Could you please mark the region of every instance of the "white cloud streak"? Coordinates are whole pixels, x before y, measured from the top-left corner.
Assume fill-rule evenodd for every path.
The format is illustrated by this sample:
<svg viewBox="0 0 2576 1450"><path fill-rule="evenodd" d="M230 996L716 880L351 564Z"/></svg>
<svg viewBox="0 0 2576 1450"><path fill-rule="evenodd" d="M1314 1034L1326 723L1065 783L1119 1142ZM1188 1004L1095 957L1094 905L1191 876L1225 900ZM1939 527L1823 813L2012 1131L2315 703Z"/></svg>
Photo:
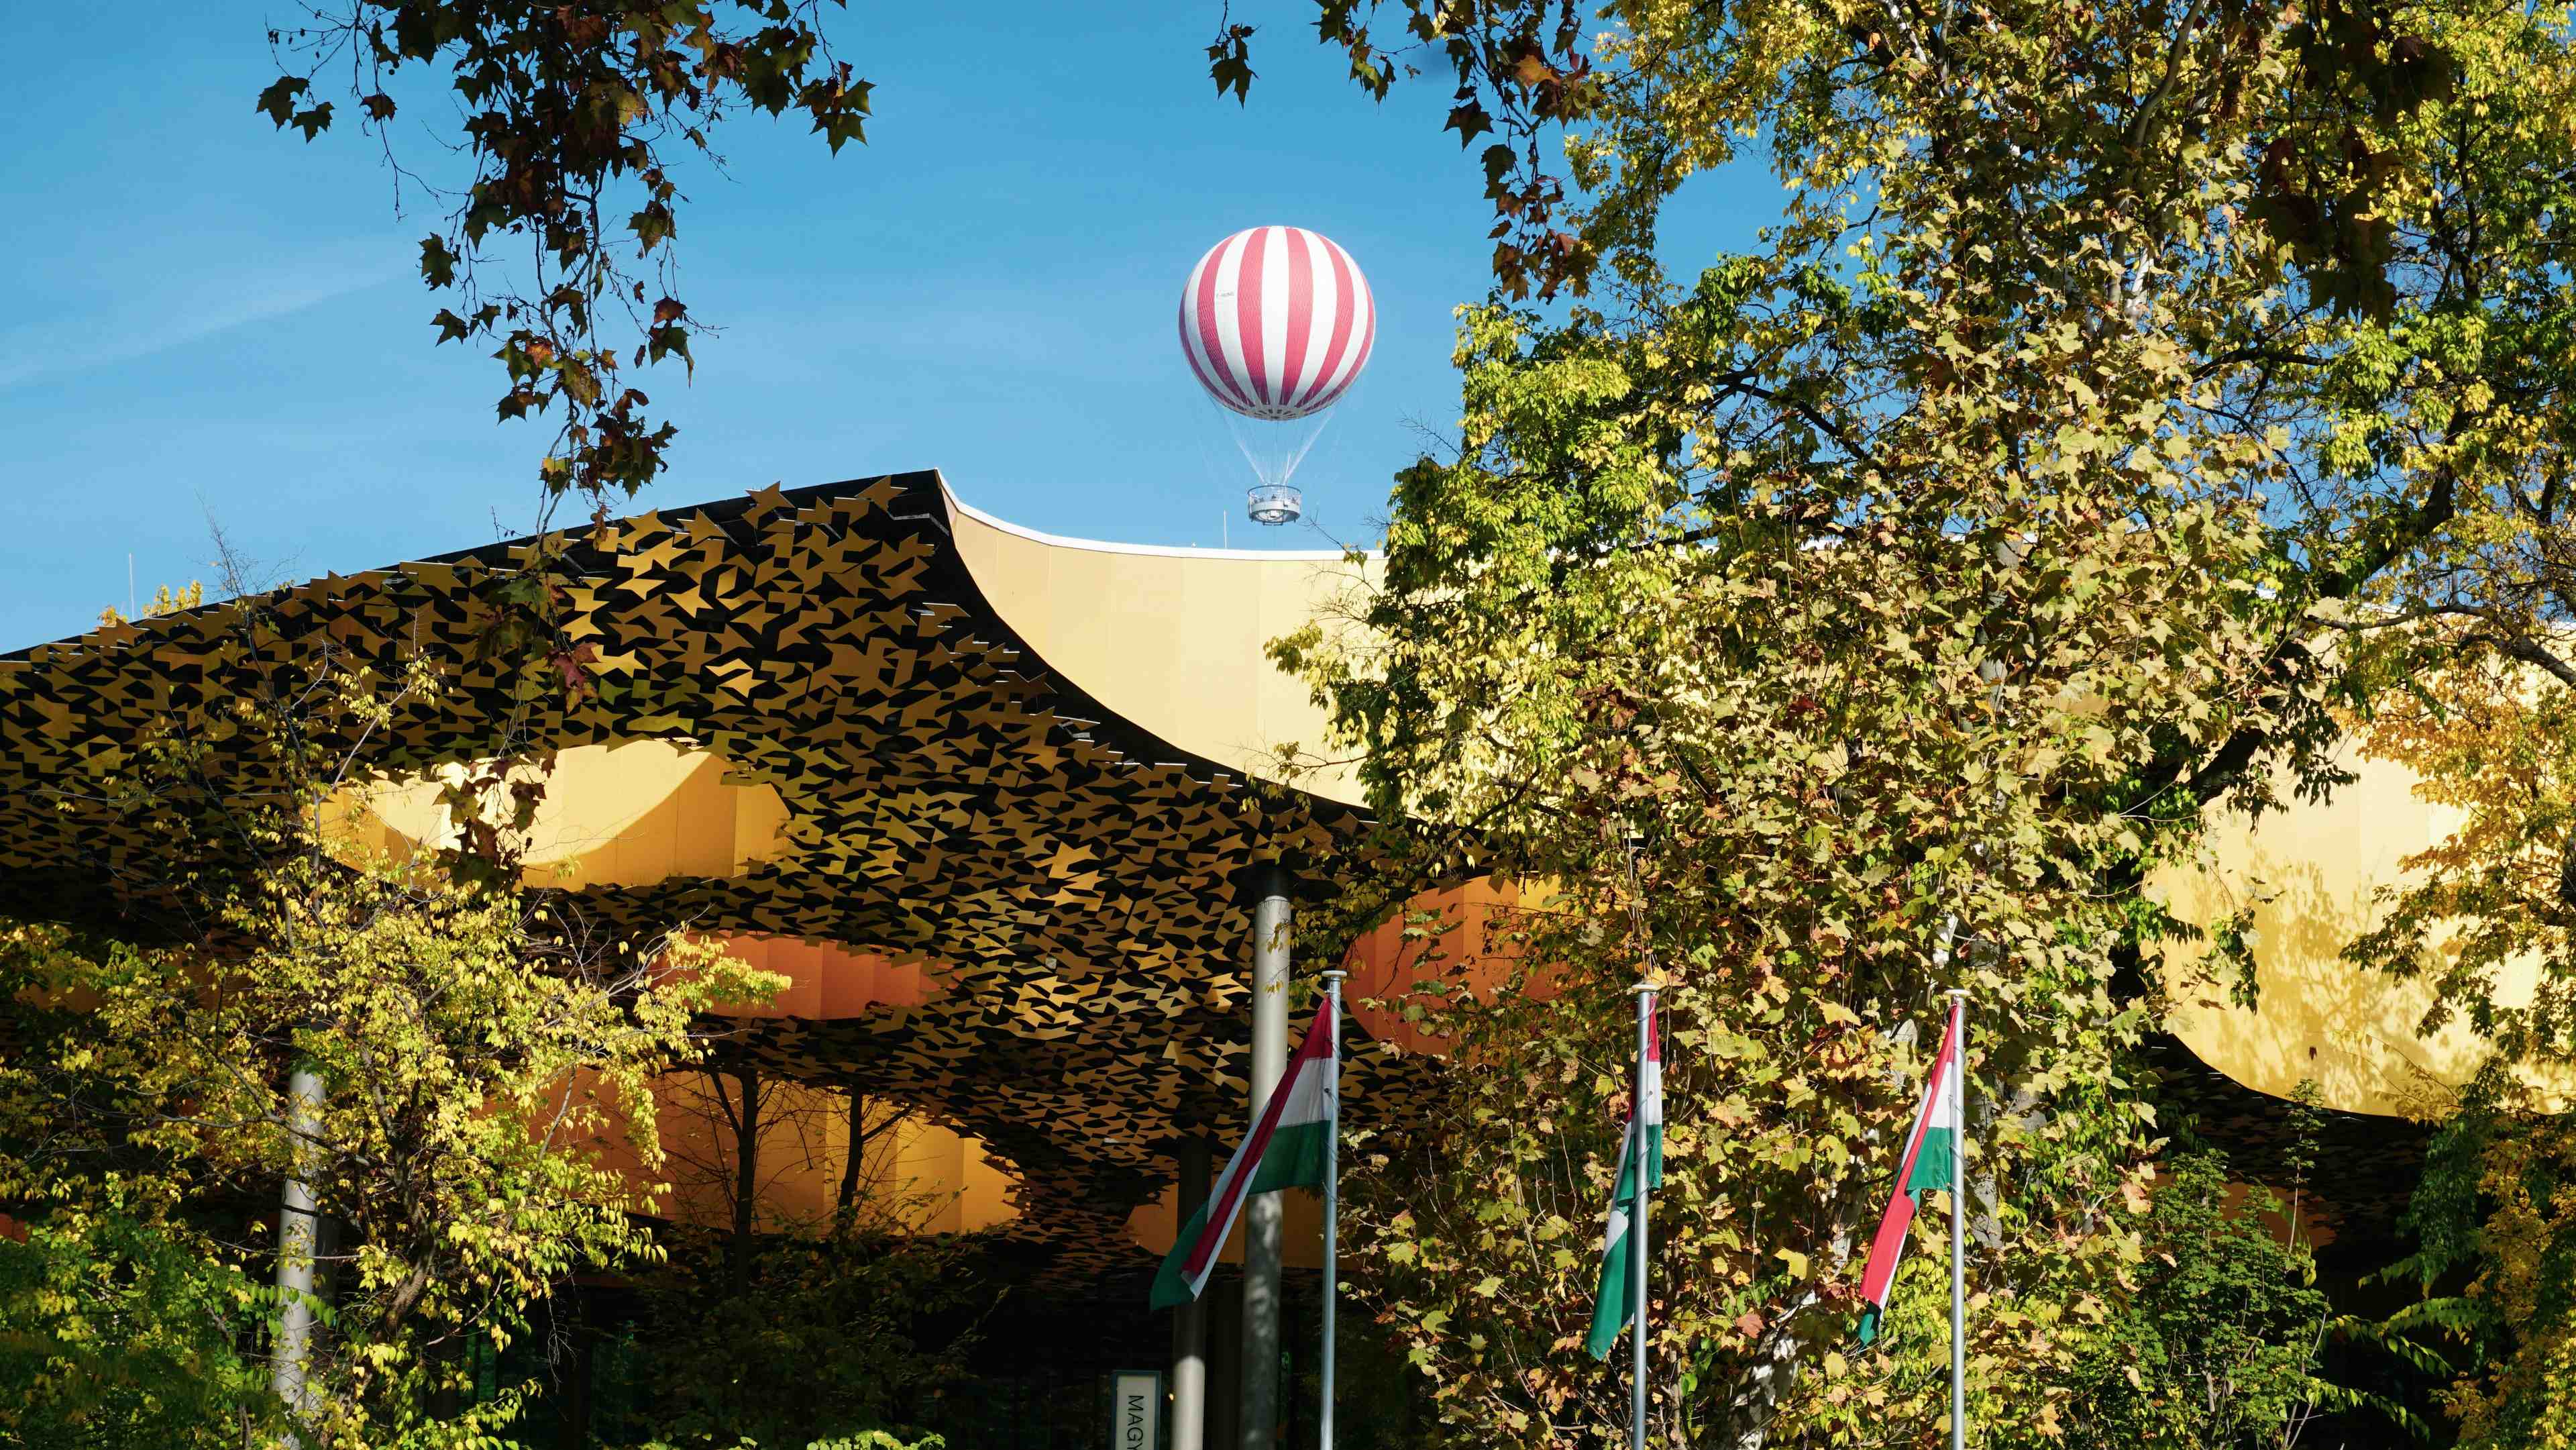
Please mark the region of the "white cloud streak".
<svg viewBox="0 0 2576 1450"><path fill-rule="evenodd" d="M0 390L142 360L227 331L283 317L392 280L401 269L390 264L358 267L339 265L308 269L291 279L271 278L220 289L196 288L194 296L154 299L125 299L87 314L0 334Z"/></svg>

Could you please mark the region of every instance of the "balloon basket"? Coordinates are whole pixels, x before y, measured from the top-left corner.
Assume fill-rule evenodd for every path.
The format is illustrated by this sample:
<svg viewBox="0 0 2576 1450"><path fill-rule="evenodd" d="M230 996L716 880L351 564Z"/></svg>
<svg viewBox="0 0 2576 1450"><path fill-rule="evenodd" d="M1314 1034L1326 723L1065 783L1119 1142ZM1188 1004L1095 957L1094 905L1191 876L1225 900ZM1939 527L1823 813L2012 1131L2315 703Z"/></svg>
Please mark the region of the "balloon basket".
<svg viewBox="0 0 2576 1450"><path fill-rule="evenodd" d="M1267 484L1250 488L1247 493L1247 512L1254 522L1267 526L1279 526L1296 522L1302 515L1302 494L1297 488L1283 484Z"/></svg>

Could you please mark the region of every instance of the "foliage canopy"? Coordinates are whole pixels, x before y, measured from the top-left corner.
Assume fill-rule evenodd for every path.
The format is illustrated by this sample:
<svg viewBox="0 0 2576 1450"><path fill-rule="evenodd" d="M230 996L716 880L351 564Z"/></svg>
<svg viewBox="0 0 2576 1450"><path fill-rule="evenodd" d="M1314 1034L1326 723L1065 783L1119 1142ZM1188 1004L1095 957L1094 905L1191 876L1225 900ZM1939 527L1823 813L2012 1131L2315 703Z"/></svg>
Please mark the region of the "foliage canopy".
<svg viewBox="0 0 2576 1450"><path fill-rule="evenodd" d="M714 133L731 114L800 112L834 152L864 137L871 86L833 56L820 27L824 0L579 0L337 0L308 7L308 25L270 31L271 44L290 69L258 93L257 110L311 142L344 114L326 92L341 87L363 133L378 143L403 183L436 199L443 223L420 242L419 274L427 287L452 299L431 318L439 342L491 342L507 383L495 409L502 421L561 411L540 475L548 494L577 493L598 512L657 478L676 426L653 418L650 399L624 375L674 357L693 370L692 339L704 330L673 291L672 246L686 198L674 169L689 156L715 160ZM459 190L413 174L395 153L393 126L406 82L445 90L461 119L452 140L470 161L471 177Z"/></svg>
<svg viewBox="0 0 2576 1450"><path fill-rule="evenodd" d="M1392 1260L1385 1297L1457 1423L1519 1443L1607 1436L1622 1415L1605 1380L1569 1357L1553 1320L1579 1276L1538 1300L1440 1290L1509 1281L1562 1252L1603 1186L1599 1151L1546 1151L1528 1124L1600 1124L1618 1090L1616 985L1646 969L1674 982L1673 1121L1704 1127L1674 1158L1678 1200L1719 1226L1665 1247L1658 1425L1678 1441L1748 1447L1789 1426L1819 1444L1931 1437L1938 1407L1918 1361L1820 1356L1848 1307L1858 1224L1918 1060L1910 1035L1953 977L1978 998L1981 1366L2009 1351L2020 1398L1998 1434L2059 1435L2068 1380L2129 1277L2155 1131L2126 1047L2153 1022L2155 938L2181 931L2138 888L2158 863L2193 861L2203 811L2333 788L2344 715L2455 661L2558 655L2567 590L2568 257L2576 63L2565 10L2444 1L2400 7L2010 2L1876 8L1812 0L1578 8L1529 0L1323 0L1318 23L1377 94L1429 59L1457 83L1448 126L1480 152L1495 219L1495 297L1463 320L1461 449L1399 475L1382 581L1350 602L1366 631L1310 631L1277 647L1327 697L1383 811L1444 822L1501 870L1563 890L1520 928L1560 989L1549 1002L1449 1014L1458 1047L1512 1070L1462 1078L1443 1121L1448 1151L1382 1144L1366 1252L1440 1263L1420 1279ZM1759 165L1785 197L1752 249L1682 265L1665 209L1695 176ZM1228 31L1218 65L1248 69L1252 36Z"/></svg>

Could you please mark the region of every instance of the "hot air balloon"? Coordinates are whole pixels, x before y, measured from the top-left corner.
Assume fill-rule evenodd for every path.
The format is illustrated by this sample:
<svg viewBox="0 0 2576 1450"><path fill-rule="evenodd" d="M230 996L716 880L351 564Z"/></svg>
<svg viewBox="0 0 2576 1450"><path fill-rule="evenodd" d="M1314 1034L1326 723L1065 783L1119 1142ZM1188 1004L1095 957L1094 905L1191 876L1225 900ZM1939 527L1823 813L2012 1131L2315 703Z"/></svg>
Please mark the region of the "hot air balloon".
<svg viewBox="0 0 2576 1450"><path fill-rule="evenodd" d="M1250 517L1268 526L1293 522L1303 510L1300 494L1288 481L1329 420L1330 410L1360 376L1372 351L1376 321L1372 295L1359 267L1340 246L1313 231L1287 226L1262 226L1235 233L1209 249L1190 273L1177 314L1182 349L1198 381L1216 405L1257 480L1247 497Z"/></svg>

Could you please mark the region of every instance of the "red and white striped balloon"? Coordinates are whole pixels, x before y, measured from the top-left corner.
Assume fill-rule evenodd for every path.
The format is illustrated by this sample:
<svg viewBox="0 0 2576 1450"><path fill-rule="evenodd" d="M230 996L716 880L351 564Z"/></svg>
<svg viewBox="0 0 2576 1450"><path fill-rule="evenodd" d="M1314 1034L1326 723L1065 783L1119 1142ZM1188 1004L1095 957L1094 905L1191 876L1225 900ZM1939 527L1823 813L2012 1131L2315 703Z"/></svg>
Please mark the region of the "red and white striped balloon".
<svg viewBox="0 0 2576 1450"><path fill-rule="evenodd" d="M1319 234L1296 227L1266 226L1235 233L1209 250L1192 270L1179 307L1179 329L1183 349L1200 383L1221 405L1256 419L1285 420L1307 416L1333 404L1357 379L1372 351L1376 322L1372 294L1359 268L1341 247Z"/></svg>

